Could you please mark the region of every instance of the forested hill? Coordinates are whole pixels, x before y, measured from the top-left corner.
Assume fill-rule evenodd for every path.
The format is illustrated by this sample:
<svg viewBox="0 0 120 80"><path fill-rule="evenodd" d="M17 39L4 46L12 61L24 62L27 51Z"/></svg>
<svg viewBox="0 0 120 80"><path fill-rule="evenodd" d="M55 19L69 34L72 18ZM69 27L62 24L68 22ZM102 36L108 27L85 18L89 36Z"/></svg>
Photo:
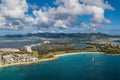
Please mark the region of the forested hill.
<svg viewBox="0 0 120 80"><path fill-rule="evenodd" d="M32 34L34 33L27 33L29 34L24 34L23 36L23 34L9 35L1 36L4 37L11 38L15 38L28 37L37 37L50 38L89 38L93 37L102 38L117 37L119 37L120 39L120 36L116 35L116 36L104 34L102 33L38 33Z"/></svg>

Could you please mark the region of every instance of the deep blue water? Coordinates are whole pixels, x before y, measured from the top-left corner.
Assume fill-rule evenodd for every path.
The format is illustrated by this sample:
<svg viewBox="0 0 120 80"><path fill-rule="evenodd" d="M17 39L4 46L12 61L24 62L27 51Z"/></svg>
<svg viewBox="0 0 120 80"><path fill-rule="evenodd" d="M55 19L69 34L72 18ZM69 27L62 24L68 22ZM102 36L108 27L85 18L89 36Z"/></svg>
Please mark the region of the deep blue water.
<svg viewBox="0 0 120 80"><path fill-rule="evenodd" d="M115 42L120 43L120 40L116 40L112 41Z"/></svg>
<svg viewBox="0 0 120 80"><path fill-rule="evenodd" d="M38 63L29 65L14 66L3 68L0 69L0 80L120 80L120 56L108 56L101 54L80 54L78 55L73 55L60 57L58 60L51 61ZM91 59L94 58L94 60Z"/></svg>

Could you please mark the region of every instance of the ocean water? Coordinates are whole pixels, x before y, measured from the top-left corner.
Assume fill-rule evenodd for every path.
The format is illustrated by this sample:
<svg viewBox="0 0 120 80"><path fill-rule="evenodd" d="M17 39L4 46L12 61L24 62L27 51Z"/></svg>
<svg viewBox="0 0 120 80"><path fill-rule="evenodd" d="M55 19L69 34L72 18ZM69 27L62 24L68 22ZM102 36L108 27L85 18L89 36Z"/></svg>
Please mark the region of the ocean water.
<svg viewBox="0 0 120 80"><path fill-rule="evenodd" d="M103 54L77 54L79 55L75 55L63 56L61 57L57 60L44 62L28 65L12 66L0 69L0 80L120 80L120 56L107 56Z"/></svg>
<svg viewBox="0 0 120 80"><path fill-rule="evenodd" d="M115 42L120 43L120 40L116 40L112 41Z"/></svg>

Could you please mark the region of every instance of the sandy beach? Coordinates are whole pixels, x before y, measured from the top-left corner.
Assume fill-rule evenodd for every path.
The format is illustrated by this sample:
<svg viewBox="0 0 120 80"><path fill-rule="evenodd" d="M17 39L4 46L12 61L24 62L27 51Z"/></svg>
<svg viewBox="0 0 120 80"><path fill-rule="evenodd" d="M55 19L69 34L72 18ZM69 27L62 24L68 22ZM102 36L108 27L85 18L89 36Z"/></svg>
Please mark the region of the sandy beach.
<svg viewBox="0 0 120 80"><path fill-rule="evenodd" d="M27 65L40 62L49 61L58 59L59 58L55 57L54 58L42 59L35 61L23 62L14 63L10 64L0 65L0 68L2 68L10 66L25 65Z"/></svg>
<svg viewBox="0 0 120 80"><path fill-rule="evenodd" d="M56 55L54 56L58 57L71 55L84 54L103 54L100 52L78 52L74 53L68 53Z"/></svg>
<svg viewBox="0 0 120 80"><path fill-rule="evenodd" d="M10 64L0 65L0 68L11 66L20 65L26 65L38 62L36 61L32 61L28 62L22 62L14 63Z"/></svg>
<svg viewBox="0 0 120 80"><path fill-rule="evenodd" d="M40 59L36 61L22 62L14 63L10 64L0 65L0 68L2 68L10 66L23 65L27 65L35 63L48 61L55 60L62 56L74 55L81 54L103 54L100 52L77 52L73 53L68 53L56 55L55 54L54 58Z"/></svg>

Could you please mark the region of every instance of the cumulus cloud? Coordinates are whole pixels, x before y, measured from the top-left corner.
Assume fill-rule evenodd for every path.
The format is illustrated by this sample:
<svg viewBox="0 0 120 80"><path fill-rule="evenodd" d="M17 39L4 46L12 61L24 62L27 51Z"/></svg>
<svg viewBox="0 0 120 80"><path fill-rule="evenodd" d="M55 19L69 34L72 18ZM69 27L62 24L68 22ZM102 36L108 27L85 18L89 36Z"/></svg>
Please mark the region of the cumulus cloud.
<svg viewBox="0 0 120 80"><path fill-rule="evenodd" d="M26 18L25 12L27 12L28 8L27 4L25 0L4 0L0 1L2 2L0 5L0 28L5 29L22 29L20 28L24 26L23 25L21 21L24 20L25 16Z"/></svg>
<svg viewBox="0 0 120 80"><path fill-rule="evenodd" d="M33 4L28 4L29 7L34 10L39 8L38 7L35 3Z"/></svg>
<svg viewBox="0 0 120 80"><path fill-rule="evenodd" d="M89 26L84 23L81 23L80 26L86 28Z"/></svg>
<svg viewBox="0 0 120 80"><path fill-rule="evenodd" d="M28 6L25 0L2 0L1 9L1 11L2 15L6 17L20 19L22 18L26 15L23 13L27 12L28 8Z"/></svg>
<svg viewBox="0 0 120 80"><path fill-rule="evenodd" d="M106 9L110 10L114 10L114 9L106 0L106 2L103 0L57 0L53 3L58 7L43 6L43 7L38 9L38 6L34 4L29 4L25 1L27 0L2 0L0 4L0 28L7 29L30 29L35 26L39 28L60 27L59 28L65 29L69 27L79 26L84 27L91 27L95 28L103 26L104 23L108 24L112 22L109 19L105 18L104 14ZM91 16L89 20L90 20L90 23L85 24L83 20L82 22L79 17L81 16ZM27 13L29 9L30 8L34 9L33 10L32 15L34 16L29 16L32 14L27 14Z"/></svg>
<svg viewBox="0 0 120 80"><path fill-rule="evenodd" d="M61 28L67 28L66 24L63 22L65 21L59 20L57 21L55 21L57 22L53 25Z"/></svg>
<svg viewBox="0 0 120 80"><path fill-rule="evenodd" d="M57 7L47 8L47 11L42 11L41 9L37 11L35 11L37 10L33 11L41 16L36 15L38 21L42 22L46 24L50 24L50 23L54 24L51 26L56 26L62 28L72 27L77 26L81 26L79 25L83 26L88 25L90 27L99 27L103 26L102 24L106 23L110 23L110 20L106 19L104 15L106 9L110 10L114 10L114 9L110 4L109 6L108 2L104 2L104 0L95 0L97 1L91 0L56 0L55 5L59 6ZM78 20L79 15L80 16L85 16L83 15L92 16L92 18L90 20L90 24L85 24L84 22L84 25L80 25L85 21L82 22Z"/></svg>

